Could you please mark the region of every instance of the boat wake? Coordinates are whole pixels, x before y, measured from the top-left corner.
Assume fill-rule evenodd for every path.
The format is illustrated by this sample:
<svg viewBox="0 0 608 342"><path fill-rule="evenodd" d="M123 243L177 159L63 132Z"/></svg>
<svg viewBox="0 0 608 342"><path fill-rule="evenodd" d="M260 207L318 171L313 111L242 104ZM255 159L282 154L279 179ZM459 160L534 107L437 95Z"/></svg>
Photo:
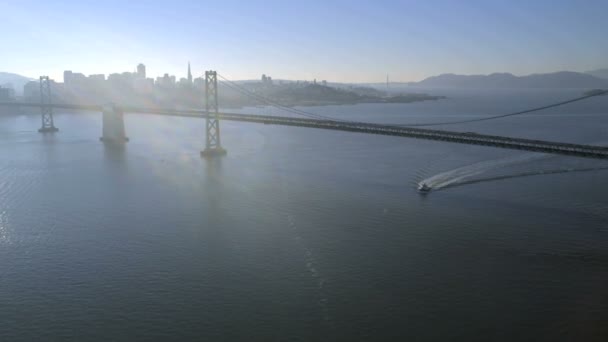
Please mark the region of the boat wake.
<svg viewBox="0 0 608 342"><path fill-rule="evenodd" d="M435 191L449 187L453 187L459 184L463 185L472 182L474 177L492 170L514 165L526 163L537 160L551 158L551 156L541 154L532 153L495 160L483 161L438 174L423 180L418 183L419 192L422 188L426 192Z"/></svg>
<svg viewBox="0 0 608 342"><path fill-rule="evenodd" d="M451 184L442 188L443 189L452 188L467 185L475 184L480 183L497 181L510 179L544 175L569 173L586 172L608 170L608 167L595 167L593 168L568 168L564 169L542 170L519 173L515 174L492 177L482 178L475 179Z"/></svg>
<svg viewBox="0 0 608 342"><path fill-rule="evenodd" d="M496 160L483 161L441 173L423 180L417 184L418 191L422 194L426 194L430 192L445 189L480 183L544 175L570 173L599 171L608 170L608 166L604 167L567 168L565 167L554 169L544 169L510 174L479 178L478 176L502 168L537 161L546 160L559 157L545 154L529 153ZM596 143L601 146L605 146L608 143L604 142Z"/></svg>

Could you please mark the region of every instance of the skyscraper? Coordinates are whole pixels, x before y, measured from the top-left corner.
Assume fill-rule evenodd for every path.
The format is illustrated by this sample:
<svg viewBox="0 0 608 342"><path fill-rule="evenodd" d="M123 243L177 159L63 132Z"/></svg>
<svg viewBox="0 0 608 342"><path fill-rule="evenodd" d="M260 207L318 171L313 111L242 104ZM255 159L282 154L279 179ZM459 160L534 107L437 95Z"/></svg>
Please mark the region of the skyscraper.
<svg viewBox="0 0 608 342"><path fill-rule="evenodd" d="M65 71L64 72L64 77L63 75L64 81L65 86L69 87L71 84L73 73L72 71L67 70Z"/></svg>
<svg viewBox="0 0 608 342"><path fill-rule="evenodd" d="M193 81L192 75L191 73L191 69L190 62L188 62L188 74L187 78L188 80L188 84L192 85Z"/></svg>
<svg viewBox="0 0 608 342"><path fill-rule="evenodd" d="M146 79L146 68L144 64L140 63L137 67L137 74L138 78Z"/></svg>

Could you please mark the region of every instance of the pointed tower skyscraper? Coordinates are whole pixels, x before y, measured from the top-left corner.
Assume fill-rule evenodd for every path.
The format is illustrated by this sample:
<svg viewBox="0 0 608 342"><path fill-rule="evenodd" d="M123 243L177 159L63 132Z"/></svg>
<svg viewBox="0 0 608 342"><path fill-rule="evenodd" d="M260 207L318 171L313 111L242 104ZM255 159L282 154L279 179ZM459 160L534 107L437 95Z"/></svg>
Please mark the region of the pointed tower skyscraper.
<svg viewBox="0 0 608 342"><path fill-rule="evenodd" d="M191 86L193 82L192 74L191 71L190 62L188 62L188 82Z"/></svg>

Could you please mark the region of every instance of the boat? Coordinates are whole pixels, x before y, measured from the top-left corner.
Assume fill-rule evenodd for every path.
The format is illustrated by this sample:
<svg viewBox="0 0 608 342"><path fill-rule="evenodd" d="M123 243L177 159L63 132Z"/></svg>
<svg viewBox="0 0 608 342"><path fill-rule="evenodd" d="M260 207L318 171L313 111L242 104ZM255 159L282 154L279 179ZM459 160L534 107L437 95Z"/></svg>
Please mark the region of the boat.
<svg viewBox="0 0 608 342"><path fill-rule="evenodd" d="M421 183L418 188L418 192L421 193L425 194L430 192L433 189L425 183Z"/></svg>

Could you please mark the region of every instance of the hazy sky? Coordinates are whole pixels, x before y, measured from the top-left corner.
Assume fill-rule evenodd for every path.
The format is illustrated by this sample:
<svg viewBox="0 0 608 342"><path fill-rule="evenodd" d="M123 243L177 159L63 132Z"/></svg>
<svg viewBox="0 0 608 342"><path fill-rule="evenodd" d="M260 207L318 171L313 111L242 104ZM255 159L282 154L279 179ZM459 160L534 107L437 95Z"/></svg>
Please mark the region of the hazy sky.
<svg viewBox="0 0 608 342"><path fill-rule="evenodd" d="M501 71L523 74L567 70L580 71L608 67L608 0L516 0L370 1L348 0L267 1L247 0L137 1L91 0L57 1L2 0L0 7L0 71L14 72L32 77L47 74L62 81L62 71L67 69L87 74L132 71L139 62L146 64L149 75L156 76L167 72L184 78L187 62L191 61L195 78L207 69L214 69L233 79L258 78L263 72L279 79L322 79L353 82L383 81L388 73L393 81L410 81L445 72L469 74Z"/></svg>

